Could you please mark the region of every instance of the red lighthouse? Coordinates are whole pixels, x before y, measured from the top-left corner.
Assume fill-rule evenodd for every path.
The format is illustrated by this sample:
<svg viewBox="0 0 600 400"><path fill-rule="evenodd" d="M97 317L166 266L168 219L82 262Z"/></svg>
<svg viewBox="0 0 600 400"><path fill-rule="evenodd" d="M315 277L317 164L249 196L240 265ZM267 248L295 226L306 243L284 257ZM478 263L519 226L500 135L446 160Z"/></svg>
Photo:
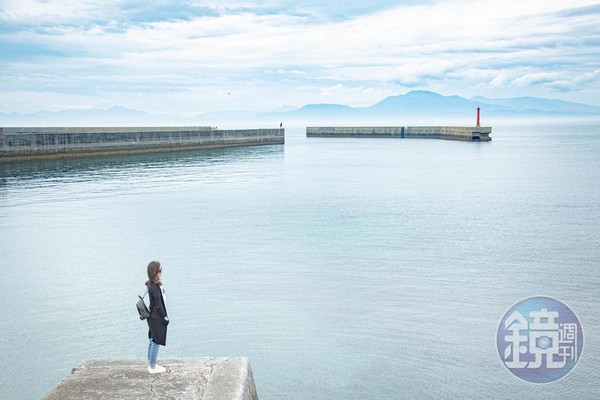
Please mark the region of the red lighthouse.
<svg viewBox="0 0 600 400"><path fill-rule="evenodd" d="M477 114L476 127L480 127L480 108L478 105L477 110Z"/></svg>

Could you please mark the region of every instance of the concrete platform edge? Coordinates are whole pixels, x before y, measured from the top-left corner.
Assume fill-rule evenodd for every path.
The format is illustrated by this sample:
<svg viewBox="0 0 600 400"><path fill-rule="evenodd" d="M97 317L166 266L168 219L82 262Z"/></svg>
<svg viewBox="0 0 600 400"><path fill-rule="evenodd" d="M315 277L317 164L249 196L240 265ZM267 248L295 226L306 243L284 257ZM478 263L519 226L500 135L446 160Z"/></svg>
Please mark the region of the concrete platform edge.
<svg viewBox="0 0 600 400"><path fill-rule="evenodd" d="M211 358L191 357L189 358L171 358L159 360L160 364L166 367L167 371L161 374L149 374L147 370L147 360L138 358L90 359L82 362L51 391L42 399L46 400L68 399L140 399L144 398L214 400L258 400L257 391L248 358Z"/></svg>

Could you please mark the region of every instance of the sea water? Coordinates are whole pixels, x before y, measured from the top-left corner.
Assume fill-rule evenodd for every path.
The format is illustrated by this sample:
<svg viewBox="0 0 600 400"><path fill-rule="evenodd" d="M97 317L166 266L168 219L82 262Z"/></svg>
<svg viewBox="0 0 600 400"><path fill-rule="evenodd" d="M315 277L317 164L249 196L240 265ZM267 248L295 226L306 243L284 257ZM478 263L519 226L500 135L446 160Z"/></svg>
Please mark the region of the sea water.
<svg viewBox="0 0 600 400"><path fill-rule="evenodd" d="M3 399L39 398L49 391L83 359L102 357L146 357L147 325L138 319L134 306L138 294L143 294L148 261L161 260L170 319L167 346L160 349L159 358L186 356L249 356L260 399L560 399L564 398L591 399L600 397L600 319L598 295L600 284L600 126L591 124L494 127L491 143L406 139L305 138L304 128L287 128L285 145L174 153L2 164L0 178L0 278L2 298L0 380ZM521 299L538 295L551 296L564 302L577 314L584 330L585 348L576 368L561 381L543 385L528 384L514 377L503 365L496 347L496 331L505 311Z"/></svg>

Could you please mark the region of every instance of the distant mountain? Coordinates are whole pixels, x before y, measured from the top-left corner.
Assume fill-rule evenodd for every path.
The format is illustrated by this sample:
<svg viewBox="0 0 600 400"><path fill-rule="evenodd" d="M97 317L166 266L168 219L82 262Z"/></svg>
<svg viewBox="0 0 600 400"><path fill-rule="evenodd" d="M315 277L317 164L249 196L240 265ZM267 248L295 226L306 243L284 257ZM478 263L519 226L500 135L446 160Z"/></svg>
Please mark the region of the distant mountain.
<svg viewBox="0 0 600 400"><path fill-rule="evenodd" d="M355 115L358 110L354 108L345 105L333 104L310 104L302 107L296 110L281 113L294 116L312 116L310 117L318 116L339 115L343 116L348 115Z"/></svg>
<svg viewBox="0 0 600 400"><path fill-rule="evenodd" d="M448 110L461 110L467 108L472 108L473 102L458 96L443 96L434 92L424 91L412 91L404 95L391 96L368 108L369 110L385 112L396 112L403 109L416 110L430 112L441 107Z"/></svg>
<svg viewBox="0 0 600 400"><path fill-rule="evenodd" d="M465 119L472 120L476 107L481 107L485 116L508 117L519 117L532 116L539 117L600 116L600 107L564 101L530 97L507 99L490 99L482 97L476 97L469 99L458 96L444 96L434 92L426 91L412 91L402 95L390 96L369 107L360 107L354 108L336 104L309 104L297 110L285 113L289 116L320 117L326 117L330 119L343 118L353 118L371 120L385 120L412 117L438 117Z"/></svg>
<svg viewBox="0 0 600 400"><path fill-rule="evenodd" d="M492 99L478 96L471 98L472 101L499 106L515 111L524 112L546 112L568 114L584 115L588 114L592 115L596 115L600 114L600 107L578 103L559 100L529 97Z"/></svg>
<svg viewBox="0 0 600 400"><path fill-rule="evenodd" d="M270 112L260 112L237 110L204 113L189 117L173 114L156 115L123 107L113 107L107 110L90 109L84 110L43 111L30 114L0 114L0 126L135 126L168 125L218 125L243 124L248 125L293 124L342 123L359 123L396 124L418 120L430 123L455 121L473 121L476 107L481 106L485 121L489 121L490 117L537 117L544 118L577 117L600 117L600 107L566 101L529 97L492 99L478 96L468 99L458 96L445 96L429 91L412 91L405 94L388 97L369 107L352 107L340 104L309 104L297 109L289 110L289 106Z"/></svg>
<svg viewBox="0 0 600 400"><path fill-rule="evenodd" d="M106 110L98 109L72 109L57 111L41 111L36 113L24 114L14 113L4 114L0 113L0 125L3 126L134 126L169 125L177 121L178 124L187 123L198 123L181 116L175 115L155 115L142 111L116 106Z"/></svg>

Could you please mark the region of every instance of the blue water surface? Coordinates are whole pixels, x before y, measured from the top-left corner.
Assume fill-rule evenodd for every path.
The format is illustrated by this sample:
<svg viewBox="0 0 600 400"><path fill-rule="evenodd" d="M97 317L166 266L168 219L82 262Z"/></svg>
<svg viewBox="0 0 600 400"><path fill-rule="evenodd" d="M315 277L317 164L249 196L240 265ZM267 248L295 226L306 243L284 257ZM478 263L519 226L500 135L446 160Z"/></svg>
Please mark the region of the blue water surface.
<svg viewBox="0 0 600 400"><path fill-rule="evenodd" d="M564 399L594 399L600 397L600 318L598 296L600 284L600 125L495 126L490 143L408 139L305 139L304 128L286 128L286 146L251 147L191 152L3 164L0 168L0 227L2 304L0 381L4 398L39 398L49 391L83 359L102 357L145 357L147 329L135 312L136 295L144 293L145 267L151 259L161 260L170 319L167 343L158 356L249 356L260 399ZM547 295L567 303L577 315L585 332L585 347L578 365L562 381L538 386L520 381L504 368L496 349L496 329L506 310L522 298Z"/></svg>

